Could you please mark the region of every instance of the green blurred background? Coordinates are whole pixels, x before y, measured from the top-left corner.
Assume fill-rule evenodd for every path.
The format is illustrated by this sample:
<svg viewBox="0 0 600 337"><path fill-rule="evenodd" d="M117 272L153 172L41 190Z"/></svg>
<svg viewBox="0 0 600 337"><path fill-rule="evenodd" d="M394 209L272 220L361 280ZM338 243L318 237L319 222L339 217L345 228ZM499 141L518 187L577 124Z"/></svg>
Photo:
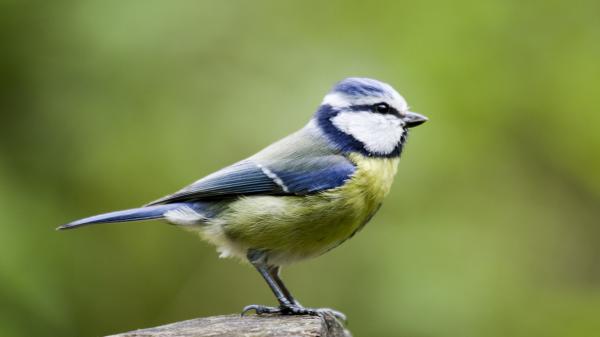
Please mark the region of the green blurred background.
<svg viewBox="0 0 600 337"><path fill-rule="evenodd" d="M334 307L346 313L355 336L528 336L597 336L600 330L600 1L587 1L241 1L2 1L0 12L0 332L1 336L96 336L202 316L239 312L245 304L275 302L259 275L248 266L217 258L216 252L193 235L158 222L97 226L69 232L54 232L55 226L91 214L141 205L250 154L304 125L333 83L347 76L368 76L392 83L407 99L413 110L430 116L430 122L412 132L393 190L380 212L360 235L327 255L286 269L283 277L304 305Z"/></svg>

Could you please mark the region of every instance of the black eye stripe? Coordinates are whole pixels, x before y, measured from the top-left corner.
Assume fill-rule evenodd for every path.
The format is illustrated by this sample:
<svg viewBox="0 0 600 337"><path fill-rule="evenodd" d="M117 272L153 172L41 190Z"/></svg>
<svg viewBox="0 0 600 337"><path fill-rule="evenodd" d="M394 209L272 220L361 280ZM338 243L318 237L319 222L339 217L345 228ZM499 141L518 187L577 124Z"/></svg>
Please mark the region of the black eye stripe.
<svg viewBox="0 0 600 337"><path fill-rule="evenodd" d="M382 102L373 105L373 111L377 113L384 114L385 114L389 113L391 110L390 106L386 103Z"/></svg>
<svg viewBox="0 0 600 337"><path fill-rule="evenodd" d="M373 104L353 105L348 107L347 109L353 111L371 111L375 113L382 113L377 111L376 106L382 103L375 103L377 104ZM389 108L387 113L383 113L385 114L389 114L397 116L401 116L398 110L388 105Z"/></svg>

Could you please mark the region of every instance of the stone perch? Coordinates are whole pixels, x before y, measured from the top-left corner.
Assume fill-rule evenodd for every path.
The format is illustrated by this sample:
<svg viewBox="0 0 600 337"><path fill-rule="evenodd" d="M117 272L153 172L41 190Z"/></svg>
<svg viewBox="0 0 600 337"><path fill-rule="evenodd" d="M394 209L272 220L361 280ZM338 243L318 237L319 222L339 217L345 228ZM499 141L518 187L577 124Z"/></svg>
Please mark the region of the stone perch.
<svg viewBox="0 0 600 337"><path fill-rule="evenodd" d="M237 337L352 337L351 333L337 320L332 316L327 315L323 317L317 316L309 316L253 315L242 317L238 314L193 319L160 326L152 328L143 329L117 334L107 337Z"/></svg>

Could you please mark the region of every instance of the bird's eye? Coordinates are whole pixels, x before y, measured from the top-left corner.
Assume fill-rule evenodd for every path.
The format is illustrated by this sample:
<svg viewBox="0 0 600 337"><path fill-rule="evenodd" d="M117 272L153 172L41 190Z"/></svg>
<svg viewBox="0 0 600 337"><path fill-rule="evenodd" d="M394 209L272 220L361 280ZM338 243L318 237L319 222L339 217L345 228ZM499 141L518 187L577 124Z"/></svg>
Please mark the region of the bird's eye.
<svg viewBox="0 0 600 337"><path fill-rule="evenodd" d="M378 103L373 106L375 112L385 114L390 112L390 106L386 103L381 102L383 103Z"/></svg>

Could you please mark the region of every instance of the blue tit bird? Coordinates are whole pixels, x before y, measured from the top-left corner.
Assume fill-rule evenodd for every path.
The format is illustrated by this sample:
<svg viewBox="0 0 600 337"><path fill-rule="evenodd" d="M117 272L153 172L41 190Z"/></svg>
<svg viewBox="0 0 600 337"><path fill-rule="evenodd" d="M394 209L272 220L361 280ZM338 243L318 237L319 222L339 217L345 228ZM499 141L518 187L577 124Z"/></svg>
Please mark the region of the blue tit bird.
<svg viewBox="0 0 600 337"><path fill-rule="evenodd" d="M279 277L280 267L305 259L316 257L336 247L357 233L376 213L390 190L400 157L410 129L427 121L425 116L409 111L405 99L388 84L369 78L347 78L337 83L325 97L308 124L298 131L276 142L250 157L209 175L176 192L141 207L93 216L62 225L57 229L71 229L93 224L135 221L161 218L179 227L198 232L203 239L216 246L221 257L232 257L247 261L254 266L267 283L279 302L279 307L251 305L244 307L243 312L317 315L331 309L316 309L304 307L293 297Z"/></svg>

